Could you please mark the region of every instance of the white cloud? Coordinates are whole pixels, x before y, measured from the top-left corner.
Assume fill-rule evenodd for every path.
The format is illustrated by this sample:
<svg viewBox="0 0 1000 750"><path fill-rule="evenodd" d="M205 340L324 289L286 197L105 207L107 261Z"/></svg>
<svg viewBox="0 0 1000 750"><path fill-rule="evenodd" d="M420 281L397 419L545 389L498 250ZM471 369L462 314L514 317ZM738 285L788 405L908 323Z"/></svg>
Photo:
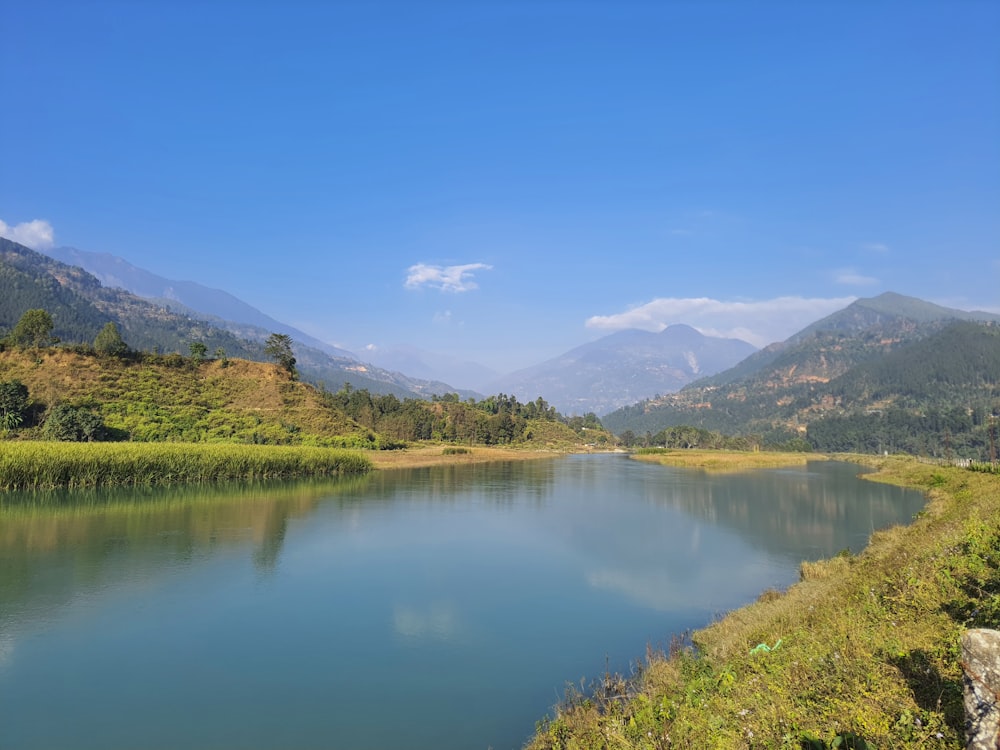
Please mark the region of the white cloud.
<svg viewBox="0 0 1000 750"><path fill-rule="evenodd" d="M424 264L415 264L408 269L405 284L407 288L431 287L446 292L464 292L479 288L472 277L474 271L483 270L492 270L492 266L482 263L462 264L464 265L442 266L436 266Z"/></svg>
<svg viewBox="0 0 1000 750"><path fill-rule="evenodd" d="M708 335L739 338L759 347L787 338L813 322L842 308L854 301L856 297L834 298L807 298L790 296L758 301L730 301L707 298L659 298L617 314L590 317L584 324L589 328L611 331L633 328L657 332L672 324L685 323Z"/></svg>
<svg viewBox="0 0 1000 750"><path fill-rule="evenodd" d="M445 310L443 311L439 311L434 314L433 319L434 323L446 325L452 322L452 312L449 310Z"/></svg>
<svg viewBox="0 0 1000 750"><path fill-rule="evenodd" d="M880 283L878 279L873 277L863 275L851 268L845 268L835 272L834 277L835 281L840 284L859 286L871 286Z"/></svg>
<svg viewBox="0 0 1000 750"><path fill-rule="evenodd" d="M35 250L41 250L48 249L54 246L54 230L51 224L44 220L36 219L28 222L24 222L11 226L0 220L0 236L1 236Z"/></svg>

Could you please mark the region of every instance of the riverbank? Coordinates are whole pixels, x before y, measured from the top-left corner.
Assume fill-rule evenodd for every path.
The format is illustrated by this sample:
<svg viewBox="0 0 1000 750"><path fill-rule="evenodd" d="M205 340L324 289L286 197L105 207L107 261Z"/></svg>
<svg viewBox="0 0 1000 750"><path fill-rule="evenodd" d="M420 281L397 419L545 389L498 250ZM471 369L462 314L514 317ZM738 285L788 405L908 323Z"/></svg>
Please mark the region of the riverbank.
<svg viewBox="0 0 1000 750"><path fill-rule="evenodd" d="M367 453L376 469L419 468L442 465L452 465L508 461L532 460L558 457L574 451L542 450L487 446L460 447L441 445L423 445L399 450L375 451Z"/></svg>
<svg viewBox="0 0 1000 750"><path fill-rule="evenodd" d="M276 479L365 473L372 469L373 463L362 452L317 447L187 443L80 443L12 441L0 443L0 490L22 490L223 481Z"/></svg>
<svg viewBox="0 0 1000 750"><path fill-rule="evenodd" d="M712 472L741 471L752 469L800 466L810 461L828 459L826 455L798 452L783 452L761 451L752 452L711 450L650 448L636 450L630 457L636 460L686 468L697 468Z"/></svg>
<svg viewBox="0 0 1000 750"><path fill-rule="evenodd" d="M527 747L531 750L574 748L800 748L805 737L829 741L842 732L855 732L877 748L951 748L963 746L963 719L959 640L966 627L1000 627L1000 477L955 468L928 465L906 458L848 457L873 466L878 472L865 478L924 489L929 503L910 526L875 533L864 553L801 566L801 581L785 592L764 592L757 602L729 614L671 649L671 653L649 655L636 675L627 679L606 674L591 693L570 695L540 727Z"/></svg>

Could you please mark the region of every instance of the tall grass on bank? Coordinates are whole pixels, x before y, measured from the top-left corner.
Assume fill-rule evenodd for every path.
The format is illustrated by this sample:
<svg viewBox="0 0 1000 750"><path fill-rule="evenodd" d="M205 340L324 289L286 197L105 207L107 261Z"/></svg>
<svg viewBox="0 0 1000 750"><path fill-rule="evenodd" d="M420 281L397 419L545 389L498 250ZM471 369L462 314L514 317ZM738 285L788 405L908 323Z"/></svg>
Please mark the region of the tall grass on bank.
<svg viewBox="0 0 1000 750"><path fill-rule="evenodd" d="M802 565L802 580L785 592L764 592L756 603L735 611L692 636L691 645L674 647L671 654L651 654L629 679L607 675L589 694L574 693L540 724L529 750L727 748L796 750L822 746L843 733L855 733L880 750L903 748L943 750L965 746L959 638L968 627L1000 628L1000 477L953 467L932 466L905 459L857 458L880 469L866 478L925 489L931 501L910 526L876 532L864 553Z"/></svg>
<svg viewBox="0 0 1000 750"><path fill-rule="evenodd" d="M352 451L311 447L237 445L227 444L118 443L0 442L0 490L19 490L134 485L231 480L255 480L365 473L373 466L367 457Z"/></svg>

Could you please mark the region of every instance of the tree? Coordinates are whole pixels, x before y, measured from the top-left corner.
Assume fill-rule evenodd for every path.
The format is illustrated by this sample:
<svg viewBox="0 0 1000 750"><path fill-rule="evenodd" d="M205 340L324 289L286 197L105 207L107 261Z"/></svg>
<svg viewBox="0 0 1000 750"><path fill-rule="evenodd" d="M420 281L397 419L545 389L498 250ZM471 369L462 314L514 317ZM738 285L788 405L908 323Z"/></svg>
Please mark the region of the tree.
<svg viewBox="0 0 1000 750"><path fill-rule="evenodd" d="M39 348L49 346L59 341L51 335L54 324L51 316L45 309L29 309L22 316L9 335L8 340L14 345L20 348Z"/></svg>
<svg viewBox="0 0 1000 750"><path fill-rule="evenodd" d="M93 344L95 351L99 354L116 357L124 355L128 353L129 348L122 338L118 329L114 322L108 322L98 334L94 340Z"/></svg>
<svg viewBox="0 0 1000 750"><path fill-rule="evenodd" d="M28 388L18 380L0 382L0 430L10 430L19 427L23 422L28 403Z"/></svg>
<svg viewBox="0 0 1000 750"><path fill-rule="evenodd" d="M50 411L44 426L45 435L51 439L76 442L89 442L103 440L107 437L107 429L98 415L83 408L72 406L64 403L56 406Z"/></svg>
<svg viewBox="0 0 1000 750"><path fill-rule="evenodd" d="M198 341L194 341L189 344L190 356L197 364L203 361L207 353L207 346L202 342Z"/></svg>
<svg viewBox="0 0 1000 750"><path fill-rule="evenodd" d="M294 377L296 373L295 367L296 359L293 355L292 350L292 340L290 336L286 334L272 333L268 338L265 345L265 353L269 356L280 366L285 369Z"/></svg>

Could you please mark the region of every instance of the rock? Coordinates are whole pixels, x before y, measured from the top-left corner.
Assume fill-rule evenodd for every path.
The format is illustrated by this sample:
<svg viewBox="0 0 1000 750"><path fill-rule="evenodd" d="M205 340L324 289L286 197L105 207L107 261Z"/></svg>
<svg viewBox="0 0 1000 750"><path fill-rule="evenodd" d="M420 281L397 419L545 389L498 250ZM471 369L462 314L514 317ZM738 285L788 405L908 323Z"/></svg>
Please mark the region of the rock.
<svg viewBox="0 0 1000 750"><path fill-rule="evenodd" d="M966 719L966 750L1000 750L1000 631L985 629L972 629L964 634L961 642L964 691L964 704Z"/></svg>

